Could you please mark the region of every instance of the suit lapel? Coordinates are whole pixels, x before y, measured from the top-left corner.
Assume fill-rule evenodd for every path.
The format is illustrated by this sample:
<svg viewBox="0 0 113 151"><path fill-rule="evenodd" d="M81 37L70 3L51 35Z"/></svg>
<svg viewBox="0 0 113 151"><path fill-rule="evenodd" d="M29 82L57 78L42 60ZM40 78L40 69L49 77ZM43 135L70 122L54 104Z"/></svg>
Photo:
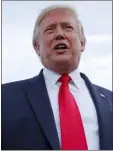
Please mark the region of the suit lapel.
<svg viewBox="0 0 113 151"><path fill-rule="evenodd" d="M84 74L81 74L82 78L84 79L86 84L88 88L92 98L94 102L94 104L96 108L98 120L99 127L99 131L100 145L100 149L113 149L112 146L113 148L113 131L112 133L113 125L112 112L107 99L103 93L102 95L101 91L100 93L96 86L94 86Z"/></svg>
<svg viewBox="0 0 113 151"><path fill-rule="evenodd" d="M53 114L50 103L48 95L46 88L46 87L42 71L42 69L39 75L40 76L34 77L32 81L28 82L28 84L25 89L26 89L27 94L28 98L28 99L30 102L38 120L40 122L41 126L42 127L45 134L51 146L54 150L59 149L60 149L60 146L58 137L56 128Z"/></svg>

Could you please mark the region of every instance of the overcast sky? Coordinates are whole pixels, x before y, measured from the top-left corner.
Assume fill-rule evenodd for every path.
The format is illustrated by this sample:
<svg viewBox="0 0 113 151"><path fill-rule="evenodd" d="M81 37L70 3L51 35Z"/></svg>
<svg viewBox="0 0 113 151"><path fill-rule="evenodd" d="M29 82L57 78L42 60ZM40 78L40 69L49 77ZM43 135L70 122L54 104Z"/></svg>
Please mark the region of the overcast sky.
<svg viewBox="0 0 113 151"><path fill-rule="evenodd" d="M2 83L20 80L32 77L38 74L41 68L43 67L40 62L32 46L32 34L34 26L35 21L40 11L47 6L54 4L59 4L64 3L72 6L77 9L80 18L84 26L85 33L87 41L86 48L82 55L81 62L79 67L80 71L85 73L93 83L103 86L111 90L112 88L112 1L79 1L81 2L75 1L3 1L2 4Z"/></svg>

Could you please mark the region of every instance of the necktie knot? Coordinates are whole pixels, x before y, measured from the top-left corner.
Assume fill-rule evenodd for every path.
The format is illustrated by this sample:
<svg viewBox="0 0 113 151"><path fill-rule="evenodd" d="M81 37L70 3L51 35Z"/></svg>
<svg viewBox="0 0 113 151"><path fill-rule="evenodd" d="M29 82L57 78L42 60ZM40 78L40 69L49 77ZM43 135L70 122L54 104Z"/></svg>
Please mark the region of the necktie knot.
<svg viewBox="0 0 113 151"><path fill-rule="evenodd" d="M61 82L63 83L61 84L68 84L71 79L71 77L69 75L65 74L61 76L58 81Z"/></svg>

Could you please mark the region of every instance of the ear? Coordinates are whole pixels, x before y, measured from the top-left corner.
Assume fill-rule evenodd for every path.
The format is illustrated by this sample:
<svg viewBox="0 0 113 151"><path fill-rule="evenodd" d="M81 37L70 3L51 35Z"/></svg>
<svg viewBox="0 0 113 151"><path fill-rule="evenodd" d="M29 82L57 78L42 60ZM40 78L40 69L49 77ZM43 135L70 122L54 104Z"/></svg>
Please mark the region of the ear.
<svg viewBox="0 0 113 151"><path fill-rule="evenodd" d="M81 39L81 51L82 53L85 49L86 41L86 39L84 35Z"/></svg>
<svg viewBox="0 0 113 151"><path fill-rule="evenodd" d="M33 46L35 50L38 55L39 57L40 55L40 47L38 43L38 41L34 41L33 44Z"/></svg>

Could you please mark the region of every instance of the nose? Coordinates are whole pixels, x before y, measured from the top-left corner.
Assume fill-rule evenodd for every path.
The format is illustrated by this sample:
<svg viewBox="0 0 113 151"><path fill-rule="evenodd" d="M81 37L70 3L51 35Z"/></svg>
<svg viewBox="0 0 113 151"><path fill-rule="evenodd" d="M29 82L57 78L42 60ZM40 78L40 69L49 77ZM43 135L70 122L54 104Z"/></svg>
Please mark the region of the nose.
<svg viewBox="0 0 113 151"><path fill-rule="evenodd" d="M65 36L62 28L61 27L57 27L56 30L55 40L60 40L65 39Z"/></svg>

